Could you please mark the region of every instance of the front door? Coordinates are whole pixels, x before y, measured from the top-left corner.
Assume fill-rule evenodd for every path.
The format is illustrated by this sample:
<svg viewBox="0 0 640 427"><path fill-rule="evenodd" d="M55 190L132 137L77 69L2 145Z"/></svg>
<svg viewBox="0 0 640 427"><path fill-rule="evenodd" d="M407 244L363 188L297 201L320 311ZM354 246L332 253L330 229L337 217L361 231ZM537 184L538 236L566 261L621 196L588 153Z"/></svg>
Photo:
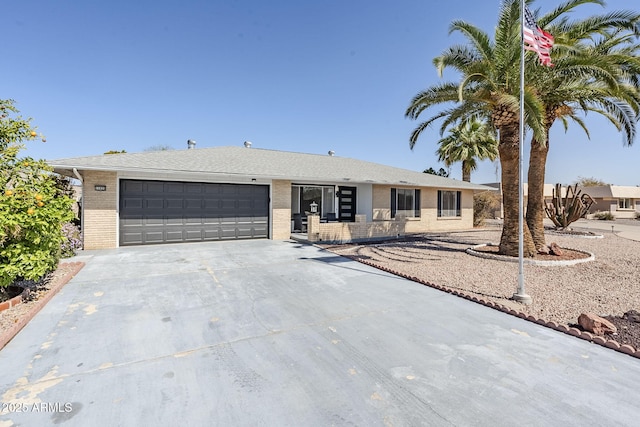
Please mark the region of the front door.
<svg viewBox="0 0 640 427"><path fill-rule="evenodd" d="M356 187L350 187L340 186L338 194L338 220L342 222L355 222L356 206Z"/></svg>

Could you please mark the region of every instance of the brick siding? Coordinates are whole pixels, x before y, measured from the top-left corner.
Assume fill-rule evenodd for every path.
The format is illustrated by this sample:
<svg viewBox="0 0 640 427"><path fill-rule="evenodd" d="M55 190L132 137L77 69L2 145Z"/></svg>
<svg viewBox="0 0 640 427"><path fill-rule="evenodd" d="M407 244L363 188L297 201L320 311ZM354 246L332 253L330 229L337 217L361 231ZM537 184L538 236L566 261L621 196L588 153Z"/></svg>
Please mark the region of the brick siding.
<svg viewBox="0 0 640 427"><path fill-rule="evenodd" d="M316 241L346 242L356 240L370 240L399 237L411 234L435 231L464 230L473 228L473 191L462 191L462 202L461 217L447 218L437 218L437 189L429 188L421 188L421 218L399 218L391 219L391 186L375 185L373 189L373 222L366 223L366 215L356 215L356 221L351 223L320 223L319 216L311 216L308 220L308 240Z"/></svg>
<svg viewBox="0 0 640 427"><path fill-rule="evenodd" d="M118 190L117 172L91 171L83 171L83 208L84 212L83 225L84 249L88 250L113 248L117 247L118 241L117 231L118 227L118 217L117 213L118 201L117 196ZM95 185L106 185L106 191L95 191Z"/></svg>
<svg viewBox="0 0 640 427"><path fill-rule="evenodd" d="M271 203L272 207L271 224L272 225L271 238L275 240L285 240L290 238L291 234L291 181L279 180L274 180L272 183L272 199Z"/></svg>

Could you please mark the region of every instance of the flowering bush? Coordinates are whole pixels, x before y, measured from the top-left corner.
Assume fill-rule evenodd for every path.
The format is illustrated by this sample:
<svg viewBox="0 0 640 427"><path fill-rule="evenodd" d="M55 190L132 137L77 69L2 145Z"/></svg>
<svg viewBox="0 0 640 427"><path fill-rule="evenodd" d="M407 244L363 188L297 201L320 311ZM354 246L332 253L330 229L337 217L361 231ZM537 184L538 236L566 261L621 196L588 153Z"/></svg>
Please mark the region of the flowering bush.
<svg viewBox="0 0 640 427"><path fill-rule="evenodd" d="M62 227L63 240L61 247L61 258L67 258L76 255L77 251L82 248L83 242L82 244L81 236L79 228L72 223L65 223Z"/></svg>
<svg viewBox="0 0 640 427"><path fill-rule="evenodd" d="M10 116L17 112L11 100L0 100L0 286L7 286L17 280L38 280L56 268L61 252L61 246L64 238L61 230L62 224L71 220L74 216L71 210L72 200L58 182L50 167L42 160L37 161L30 158L18 158L18 153L23 146L21 141L35 138L38 134L31 129L29 121Z"/></svg>

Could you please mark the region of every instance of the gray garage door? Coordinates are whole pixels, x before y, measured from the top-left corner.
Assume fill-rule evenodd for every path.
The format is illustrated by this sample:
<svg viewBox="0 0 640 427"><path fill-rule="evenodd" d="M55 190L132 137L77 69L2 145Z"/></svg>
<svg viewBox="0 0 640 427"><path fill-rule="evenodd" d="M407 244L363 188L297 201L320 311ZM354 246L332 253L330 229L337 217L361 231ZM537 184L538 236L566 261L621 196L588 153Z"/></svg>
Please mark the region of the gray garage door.
<svg viewBox="0 0 640 427"><path fill-rule="evenodd" d="M254 185L128 180L120 180L120 245L128 245L255 238L268 238L269 186Z"/></svg>

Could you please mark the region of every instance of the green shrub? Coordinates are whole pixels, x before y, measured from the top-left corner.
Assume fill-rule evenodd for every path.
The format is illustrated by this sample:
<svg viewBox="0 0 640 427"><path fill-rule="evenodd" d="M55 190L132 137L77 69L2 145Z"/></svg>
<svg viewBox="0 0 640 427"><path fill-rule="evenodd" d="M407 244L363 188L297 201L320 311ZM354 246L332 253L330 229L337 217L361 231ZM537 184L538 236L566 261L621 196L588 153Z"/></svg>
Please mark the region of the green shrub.
<svg viewBox="0 0 640 427"><path fill-rule="evenodd" d="M31 128L28 120L23 120L19 117L12 118L11 113L17 113L12 101L0 100L0 286L7 286L17 280L38 280L49 272L55 269L59 260L63 241L62 224L71 221L74 216L71 207L73 200L67 195L48 165L43 160L37 161L30 158L18 158L22 140L36 138L36 133Z"/></svg>
<svg viewBox="0 0 640 427"><path fill-rule="evenodd" d="M482 226L487 218L494 218L494 212L500 208L500 196L497 192L489 191L486 191L474 194L474 226Z"/></svg>
<svg viewBox="0 0 640 427"><path fill-rule="evenodd" d="M63 241L62 224L71 220L73 216L71 209L72 199L61 194L47 167L43 161L35 162L30 159L25 159L20 166L14 165L15 174L8 185L3 186L0 196L0 286L7 286L17 279L37 280L55 268L59 259Z"/></svg>
<svg viewBox="0 0 640 427"><path fill-rule="evenodd" d="M594 214L594 218L600 220L605 220L610 221L615 220L615 216L610 212L598 212Z"/></svg>

